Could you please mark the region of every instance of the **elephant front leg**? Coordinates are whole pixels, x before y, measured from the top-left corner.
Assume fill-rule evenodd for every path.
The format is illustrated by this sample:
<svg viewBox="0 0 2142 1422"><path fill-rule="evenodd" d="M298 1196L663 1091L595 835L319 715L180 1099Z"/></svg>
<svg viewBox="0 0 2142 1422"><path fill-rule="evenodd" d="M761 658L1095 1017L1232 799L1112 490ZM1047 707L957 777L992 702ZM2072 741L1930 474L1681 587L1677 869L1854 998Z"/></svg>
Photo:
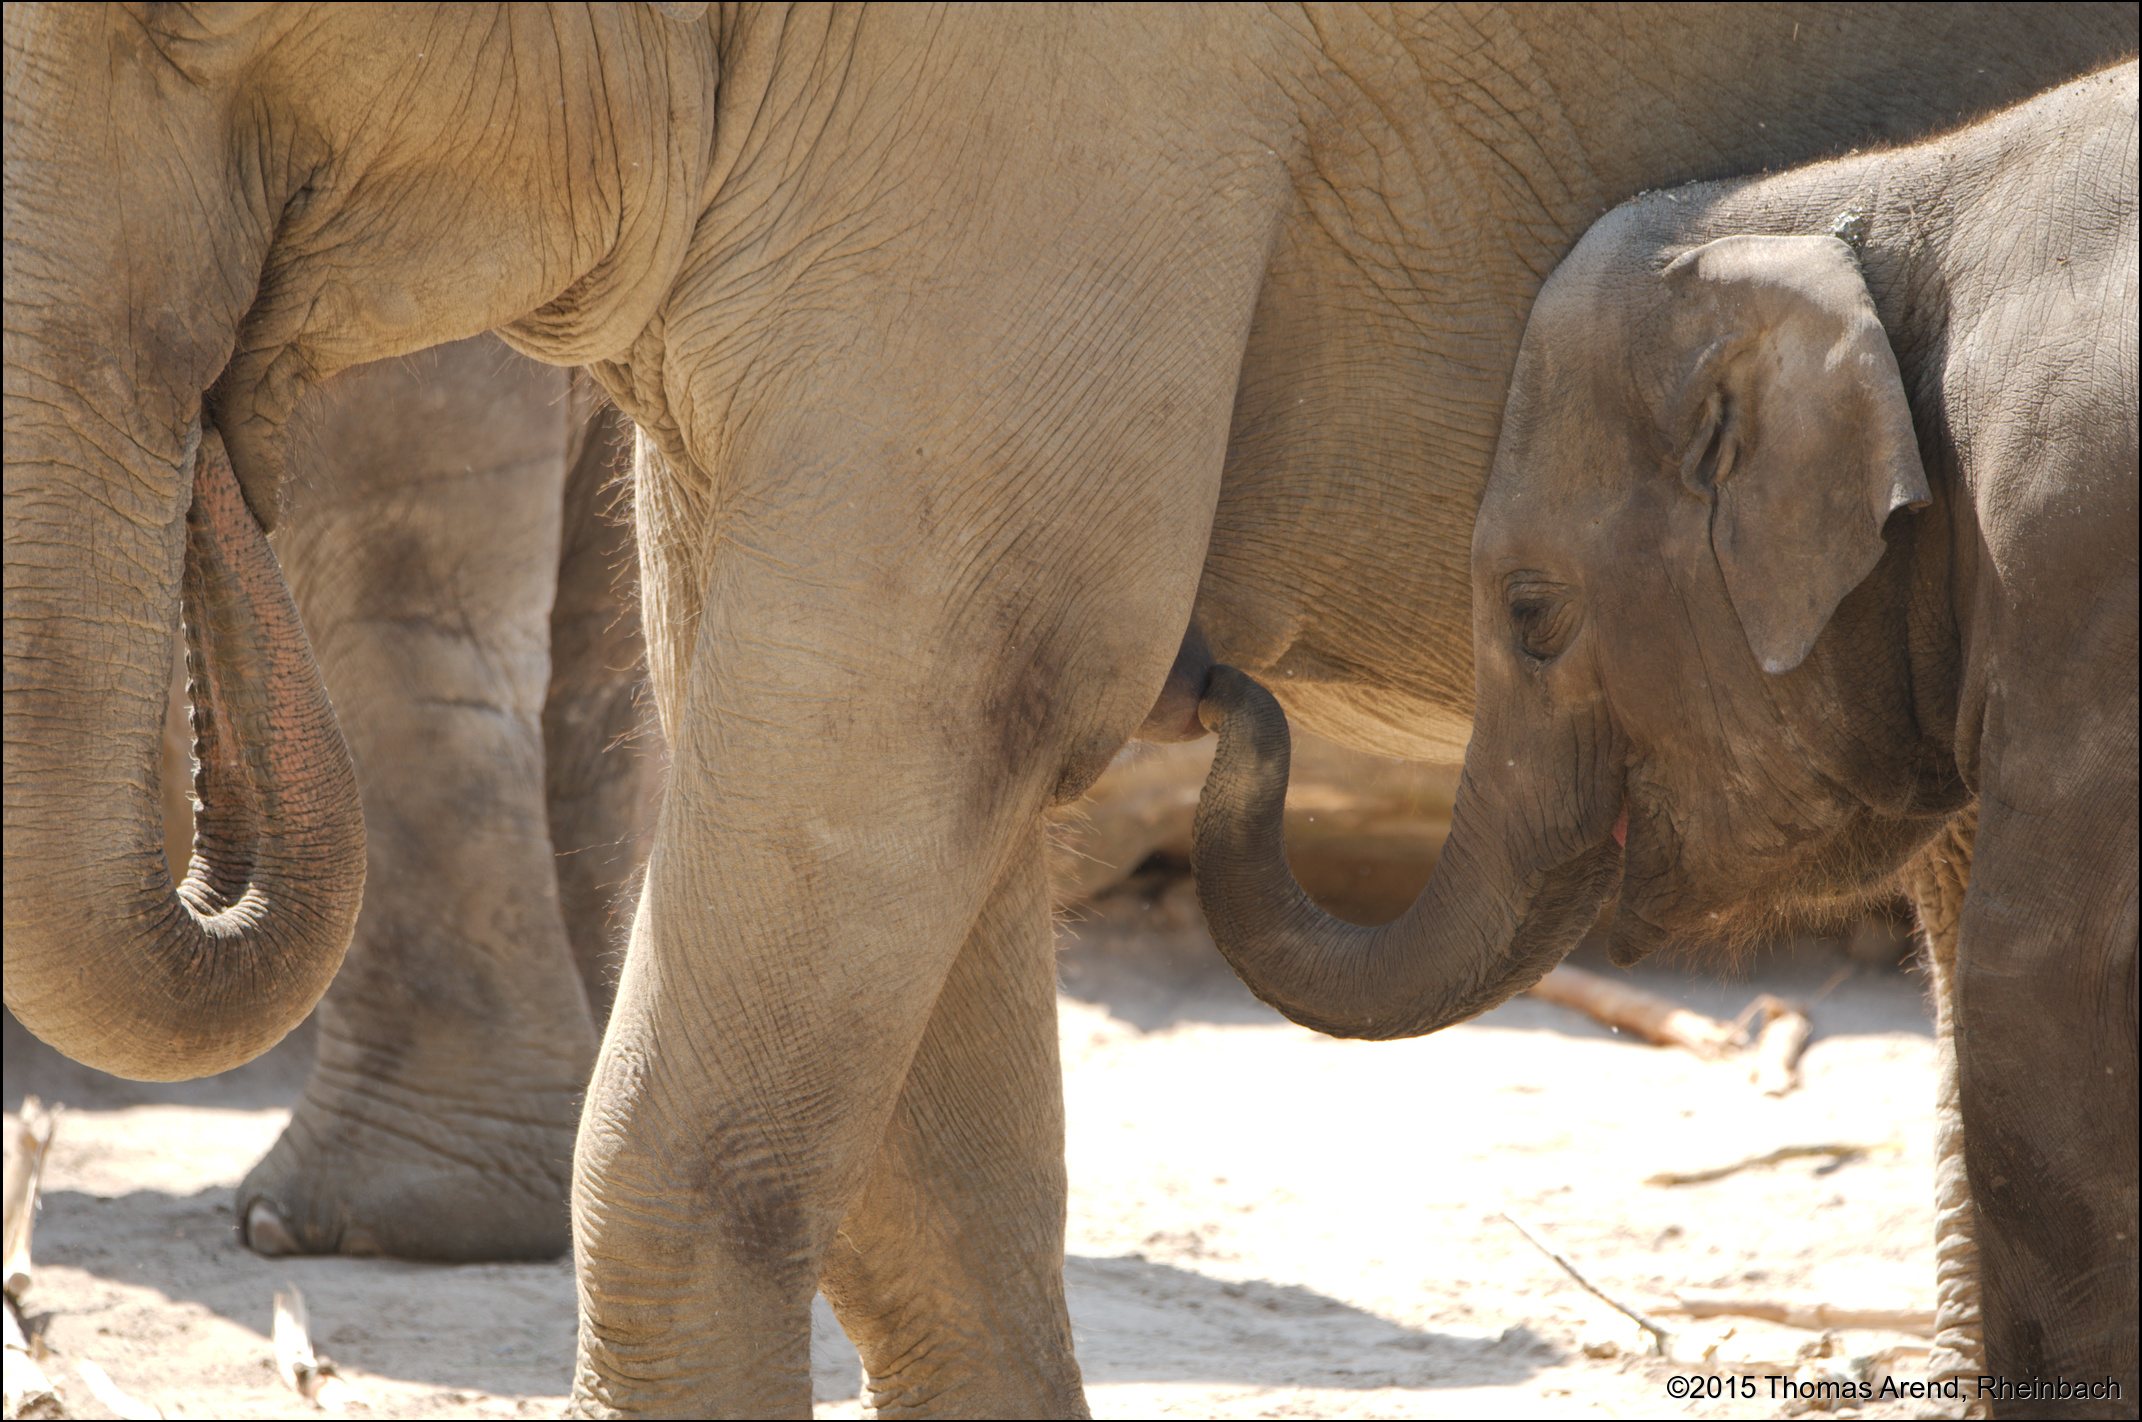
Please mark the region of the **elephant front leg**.
<svg viewBox="0 0 2142 1422"><path fill-rule="evenodd" d="M1066 1191L1053 953L1042 836L1038 825L1008 866L963 948L941 992L864 1193L842 1223L826 1257L819 1283L861 1353L878 1416L1078 1417L1087 1415L1062 1283Z"/></svg>
<svg viewBox="0 0 2142 1422"><path fill-rule="evenodd" d="M1955 980L1958 925L1968 882L1976 810L1961 813L1906 869L1904 882L1917 910L1933 984L1937 1018L1936 1153L1936 1334L1929 1372L1936 1383L1960 1382L1968 1393L1985 1369L1975 1212L1967 1178L1957 1068ZM1974 1400L1967 1405L1966 1416L1987 1416L1985 1405Z"/></svg>
<svg viewBox="0 0 2142 1422"><path fill-rule="evenodd" d="M2133 782L2109 802L2034 807L2027 796L1990 775L1980 811L1959 934L1954 988L1958 1090L1982 1284L1986 1374L2011 1386L1989 1397L1993 1416L2133 1417L2137 1392L2138 1189L2136 832ZM2132 774L2132 747L2120 761Z"/></svg>

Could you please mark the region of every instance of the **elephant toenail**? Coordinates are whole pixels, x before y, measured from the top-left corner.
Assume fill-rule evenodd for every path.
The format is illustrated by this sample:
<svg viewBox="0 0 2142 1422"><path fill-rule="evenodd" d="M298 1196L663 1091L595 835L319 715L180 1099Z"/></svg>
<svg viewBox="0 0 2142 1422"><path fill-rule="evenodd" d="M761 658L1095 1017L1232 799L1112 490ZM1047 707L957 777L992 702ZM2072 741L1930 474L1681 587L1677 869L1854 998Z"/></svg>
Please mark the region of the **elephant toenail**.
<svg viewBox="0 0 2142 1422"><path fill-rule="evenodd" d="M244 1228L244 1242L255 1252L272 1257L300 1254L300 1250L280 1210L269 1200L257 1199L247 1209Z"/></svg>

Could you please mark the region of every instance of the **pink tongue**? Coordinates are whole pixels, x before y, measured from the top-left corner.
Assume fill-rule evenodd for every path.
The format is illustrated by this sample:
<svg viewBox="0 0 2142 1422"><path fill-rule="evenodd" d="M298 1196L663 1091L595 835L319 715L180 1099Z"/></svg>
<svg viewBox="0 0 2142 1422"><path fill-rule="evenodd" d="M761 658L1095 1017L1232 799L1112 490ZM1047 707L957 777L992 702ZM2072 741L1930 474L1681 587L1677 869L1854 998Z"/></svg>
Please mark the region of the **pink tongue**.
<svg viewBox="0 0 2142 1422"><path fill-rule="evenodd" d="M1628 824L1628 813L1625 805L1612 829L1612 835L1617 844L1625 847Z"/></svg>

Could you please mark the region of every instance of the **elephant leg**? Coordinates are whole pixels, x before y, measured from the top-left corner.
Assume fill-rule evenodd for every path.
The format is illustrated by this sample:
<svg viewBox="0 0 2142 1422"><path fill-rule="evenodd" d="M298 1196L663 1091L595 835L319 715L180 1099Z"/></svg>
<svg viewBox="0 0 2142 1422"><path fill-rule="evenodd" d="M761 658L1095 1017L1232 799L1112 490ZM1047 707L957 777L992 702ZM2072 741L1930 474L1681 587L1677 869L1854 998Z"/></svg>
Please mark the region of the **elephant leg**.
<svg viewBox="0 0 2142 1422"><path fill-rule="evenodd" d="M1957 1072L1955 980L1957 935L1968 879L1976 810L1961 813L1904 871L1905 887L1916 905L1934 988L1937 1027L1936 1218L1937 1328L1929 1374L1938 1382L1960 1381L1967 1388L1985 1370L1975 1213L1967 1179ZM1967 1407L1966 1416L1987 1416L1983 1405L1974 1400Z"/></svg>
<svg viewBox="0 0 2142 1422"><path fill-rule="evenodd" d="M672 761L659 830L574 1155L574 1244L583 1317L574 1406L598 1413L762 1417L810 1414L809 1307L846 1218L862 1226L863 1265L832 1270L878 1376L901 1407L935 1407L932 1360L895 1357L901 1342L943 1345L944 1407L1057 1412L1078 1406L1056 1289L1062 1193L1053 1076L1040 838L1044 806L1082 788L1137 723L1172 651L1154 639L1130 685L1092 694L1121 653L1109 634L1130 622L1099 597L1070 614L1060 598L1019 600L1024 583L1007 578L965 598L922 539L898 541L901 580L859 577L848 552L814 528L768 530L730 523L699 616L650 623L695 633L688 664L652 638ZM924 1269L963 1219L993 1234ZM886 1148L899 1109L907 1126L951 1134ZM983 1044L951 1040L984 1026L1007 1044L993 1061ZM971 1303L940 1295L968 1271L981 1282ZM929 1236L892 1248L898 1215ZM940 1011L948 1034L922 1050ZM985 575L1001 561L969 556ZM982 1202L1007 1177L1006 1199Z"/></svg>
<svg viewBox="0 0 2142 1422"><path fill-rule="evenodd" d="M1958 1092L1981 1275L1986 1373L2022 1386L2034 1379L2119 1388L2119 1396L1994 1396L1993 1416L2133 1416L2138 1384L2138 1145L2136 809L2131 745L2102 753L2106 779L2125 771L2127 785L2065 803L2010 783L2007 771L1986 777L1958 940L1955 991ZM2068 767L2075 754L2065 742L2034 764Z"/></svg>
<svg viewBox="0 0 2142 1422"><path fill-rule="evenodd" d="M915 883L898 838L861 834L851 862L813 864L829 830L749 792L725 795L711 788L690 734L673 744L678 759L574 1153L573 1236L583 1316L574 1408L594 1414L736 1417L810 1416L809 1311L825 1253L868 1176L931 1012L980 904L948 923L931 885ZM716 827L745 804L775 825ZM903 900L930 907L927 926L903 921ZM820 788L817 803L839 804L839 791Z"/></svg>
<svg viewBox="0 0 2142 1422"><path fill-rule="evenodd" d="M571 947L599 1031L608 1018L635 881L644 865L659 807L663 756L661 735L645 685L645 653L635 597L636 547L628 517L620 511L618 481L630 475L630 423L579 376L573 391L574 445L565 483L561 554L550 624L551 673L542 719L549 828L555 852L560 906Z"/></svg>
<svg viewBox="0 0 2142 1422"><path fill-rule="evenodd" d="M541 721L566 448L565 376L483 338L348 372L305 413L300 433L313 477L292 491L277 546L353 754L367 822L368 878L354 942L321 1007L319 1060L284 1135L239 1187L239 1218L253 1247L266 1253L380 1253L439 1261L553 1257L569 1245L566 1185L579 1096L594 1055L593 1030L561 922L545 808Z"/></svg>
<svg viewBox="0 0 2142 1422"><path fill-rule="evenodd" d="M841 1224L818 1282L862 1356L878 1416L1070 1417L1087 1415L1062 1284L1066 1185L1053 949L1042 835L1037 825L1029 844L1012 859L954 964L940 995L862 1196Z"/></svg>

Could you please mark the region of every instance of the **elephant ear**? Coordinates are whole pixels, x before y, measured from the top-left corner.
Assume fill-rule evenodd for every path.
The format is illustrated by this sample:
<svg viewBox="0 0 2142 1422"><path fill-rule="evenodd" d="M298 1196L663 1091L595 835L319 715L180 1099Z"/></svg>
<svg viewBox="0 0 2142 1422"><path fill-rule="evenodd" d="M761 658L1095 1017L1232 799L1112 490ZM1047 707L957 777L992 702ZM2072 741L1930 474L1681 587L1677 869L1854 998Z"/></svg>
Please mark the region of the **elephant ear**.
<svg viewBox="0 0 2142 1422"><path fill-rule="evenodd" d="M1670 441L1682 451L1682 478L1692 492L1712 502L1712 548L1752 652L1766 672L1779 675L1799 666L1841 600L1873 570L1886 548L1881 534L1891 511L1931 502L1900 372L1852 249L1834 236L1741 236L1718 239L1679 256L1661 274L1670 295L1673 348L1700 352L1669 395L1663 422Z"/></svg>

